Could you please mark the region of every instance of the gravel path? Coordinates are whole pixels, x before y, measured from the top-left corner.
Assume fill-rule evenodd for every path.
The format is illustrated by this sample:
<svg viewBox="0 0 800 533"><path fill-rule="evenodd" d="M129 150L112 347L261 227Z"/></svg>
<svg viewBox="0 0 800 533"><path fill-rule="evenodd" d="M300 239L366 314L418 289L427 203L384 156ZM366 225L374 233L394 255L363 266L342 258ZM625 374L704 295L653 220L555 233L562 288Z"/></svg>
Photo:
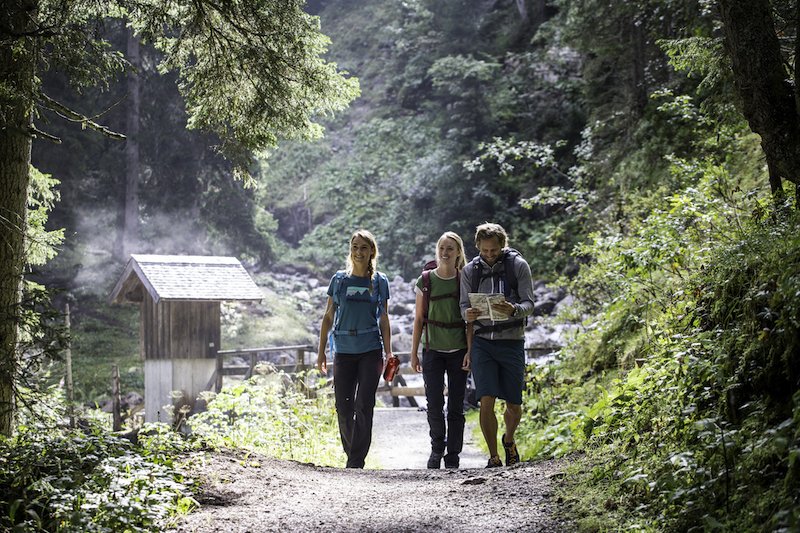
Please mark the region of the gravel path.
<svg viewBox="0 0 800 533"><path fill-rule="evenodd" d="M281 531L390 532L461 532L465 531L504 532L532 531L549 533L573 530L568 524L553 515L558 506L552 490L561 477L563 463L552 461L520 464L513 467L485 469L485 458L469 440L462 456L462 468L458 470L424 470L429 449L424 411L410 408L376 410L375 433L371 452L382 466L382 470L346 470L272 459L239 452L216 453L206 456L198 473L204 483L200 509L184 518L173 532L202 532L223 531L227 533Z"/></svg>
<svg viewBox="0 0 800 533"><path fill-rule="evenodd" d="M402 407L398 408L375 408L373 439L370 454L379 464L382 469L425 469L430 451L430 442L426 411L418 408ZM460 458L461 468L480 468L486 465L488 457L479 449L471 428L467 426L464 436L465 442Z"/></svg>

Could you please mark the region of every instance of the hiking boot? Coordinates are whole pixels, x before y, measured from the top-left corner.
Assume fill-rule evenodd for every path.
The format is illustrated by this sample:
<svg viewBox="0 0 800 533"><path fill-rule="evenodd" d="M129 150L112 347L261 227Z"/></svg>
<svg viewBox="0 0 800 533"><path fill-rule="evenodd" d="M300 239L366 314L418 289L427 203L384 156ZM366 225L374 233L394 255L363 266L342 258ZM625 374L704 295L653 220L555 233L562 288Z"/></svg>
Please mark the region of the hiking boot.
<svg viewBox="0 0 800 533"><path fill-rule="evenodd" d="M501 467L503 466L502 462L498 456L494 456L489 459L487 466L485 467L488 468L492 468Z"/></svg>
<svg viewBox="0 0 800 533"><path fill-rule="evenodd" d="M441 465L443 454L438 452L432 451L427 462L427 469L439 469Z"/></svg>
<svg viewBox="0 0 800 533"><path fill-rule="evenodd" d="M505 433L501 440L503 446L505 451L506 466L511 466L515 464L519 463L520 459L515 442L507 443L505 439Z"/></svg>
<svg viewBox="0 0 800 533"><path fill-rule="evenodd" d="M460 461L458 454L451 454L444 455L444 465L446 469L458 469Z"/></svg>

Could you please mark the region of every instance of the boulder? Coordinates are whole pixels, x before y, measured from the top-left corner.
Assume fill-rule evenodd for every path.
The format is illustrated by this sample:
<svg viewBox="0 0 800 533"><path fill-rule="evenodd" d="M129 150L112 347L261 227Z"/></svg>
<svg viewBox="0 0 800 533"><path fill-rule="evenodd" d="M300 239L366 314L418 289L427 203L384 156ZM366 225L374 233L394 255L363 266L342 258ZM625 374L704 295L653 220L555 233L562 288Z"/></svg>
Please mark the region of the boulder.
<svg viewBox="0 0 800 533"><path fill-rule="evenodd" d="M557 303L555 300L545 300L534 303L533 316L547 316L551 314L555 308Z"/></svg>

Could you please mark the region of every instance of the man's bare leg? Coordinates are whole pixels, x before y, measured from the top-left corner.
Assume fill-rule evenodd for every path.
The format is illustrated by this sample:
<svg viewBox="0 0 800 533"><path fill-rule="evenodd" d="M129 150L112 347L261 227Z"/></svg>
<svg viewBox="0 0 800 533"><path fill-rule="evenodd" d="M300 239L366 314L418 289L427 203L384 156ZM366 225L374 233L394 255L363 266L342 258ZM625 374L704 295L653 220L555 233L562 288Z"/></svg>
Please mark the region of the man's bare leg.
<svg viewBox="0 0 800 533"><path fill-rule="evenodd" d="M498 457L496 436L497 436L498 423L494 411L495 398L490 396L482 396L480 399L480 426L491 457Z"/></svg>
<svg viewBox="0 0 800 533"><path fill-rule="evenodd" d="M504 414L504 420L506 428L505 433L506 439L504 443L506 444L510 444L514 442L514 434L521 420L521 416L522 412L521 405L506 403L506 408ZM496 425L495 430L496 432Z"/></svg>

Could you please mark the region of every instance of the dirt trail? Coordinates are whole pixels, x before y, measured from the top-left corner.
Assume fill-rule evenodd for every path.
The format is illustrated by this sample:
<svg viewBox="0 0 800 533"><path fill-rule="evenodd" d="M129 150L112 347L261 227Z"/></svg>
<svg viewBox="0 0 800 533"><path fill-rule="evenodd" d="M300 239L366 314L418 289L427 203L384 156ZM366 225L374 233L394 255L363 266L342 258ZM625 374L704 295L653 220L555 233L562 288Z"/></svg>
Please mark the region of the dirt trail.
<svg viewBox="0 0 800 533"><path fill-rule="evenodd" d="M384 470L349 470L304 464L230 452L209 455L198 473L204 481L201 509L184 518L174 532L202 532L223 531L227 533L277 531L391 532L461 531L502 532L559 532L573 529L553 515L558 505L553 496L553 488L560 478L563 464L558 462L523 463L512 467L484 469L486 460L469 438L462 455L462 468L458 470L424 470L428 452L426 414L415 409L378 409L376 413L375 430L372 451Z"/></svg>
<svg viewBox="0 0 800 533"><path fill-rule="evenodd" d="M408 407L398 408L376 408L375 413L373 439L370 456L379 463L382 469L425 469L430 451L430 442L426 414L424 410ZM480 468L486 465L488 459L478 447L471 427L467 427L464 436L465 443L460 458L461 468Z"/></svg>

